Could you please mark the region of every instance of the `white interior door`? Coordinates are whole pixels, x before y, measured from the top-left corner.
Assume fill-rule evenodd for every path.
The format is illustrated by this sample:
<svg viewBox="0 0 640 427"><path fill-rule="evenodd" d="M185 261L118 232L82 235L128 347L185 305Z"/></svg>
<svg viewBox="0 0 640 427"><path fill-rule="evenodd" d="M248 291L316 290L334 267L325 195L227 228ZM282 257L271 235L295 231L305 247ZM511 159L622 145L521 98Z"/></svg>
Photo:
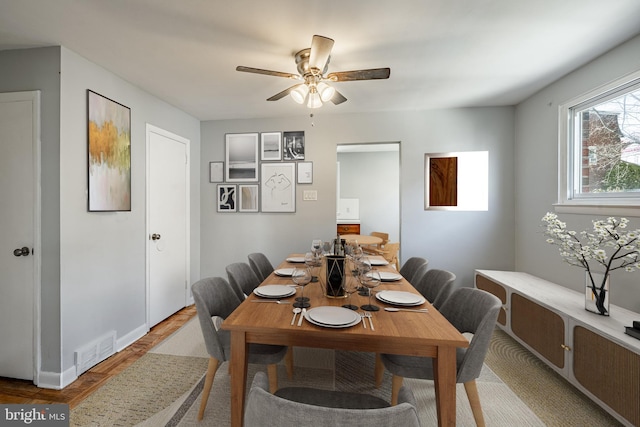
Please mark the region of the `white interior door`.
<svg viewBox="0 0 640 427"><path fill-rule="evenodd" d="M147 314L149 328L187 305L189 277L189 156L189 141L183 138L147 124L147 206L148 270L147 281L148 309Z"/></svg>
<svg viewBox="0 0 640 427"><path fill-rule="evenodd" d="M0 253L0 376L36 381L38 361L35 357L38 353L39 291L39 164L39 91L0 94L0 187L0 198L2 205L0 212L0 241L3 247Z"/></svg>

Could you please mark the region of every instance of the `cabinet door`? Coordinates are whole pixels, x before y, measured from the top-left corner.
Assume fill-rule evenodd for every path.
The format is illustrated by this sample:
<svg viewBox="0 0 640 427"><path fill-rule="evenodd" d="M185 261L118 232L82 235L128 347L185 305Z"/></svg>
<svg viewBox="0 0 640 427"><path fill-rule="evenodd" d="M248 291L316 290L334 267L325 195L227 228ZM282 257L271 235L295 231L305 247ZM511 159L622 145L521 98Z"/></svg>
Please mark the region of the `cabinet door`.
<svg viewBox="0 0 640 427"><path fill-rule="evenodd" d="M640 355L631 351L580 325L576 325L573 329L573 374L576 380L587 390L634 425L640 425Z"/></svg>
<svg viewBox="0 0 640 427"><path fill-rule="evenodd" d="M507 304L507 293L504 287L481 275L476 275L475 280L477 288L491 293L500 299L503 305L503 306L500 310L497 321L500 325L507 326L507 321L506 310L504 306Z"/></svg>
<svg viewBox="0 0 640 427"><path fill-rule="evenodd" d="M564 369L565 363L565 322L560 315L516 293L512 293L510 307L511 328L513 333L551 363L560 369Z"/></svg>

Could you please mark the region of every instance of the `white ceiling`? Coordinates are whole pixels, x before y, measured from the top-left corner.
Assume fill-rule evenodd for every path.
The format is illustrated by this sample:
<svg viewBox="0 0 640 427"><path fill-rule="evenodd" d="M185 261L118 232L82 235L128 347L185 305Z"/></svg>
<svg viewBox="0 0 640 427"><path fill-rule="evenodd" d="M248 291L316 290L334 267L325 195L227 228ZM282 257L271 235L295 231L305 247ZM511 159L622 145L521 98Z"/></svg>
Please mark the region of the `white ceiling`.
<svg viewBox="0 0 640 427"><path fill-rule="evenodd" d="M288 97L272 103L265 99L293 85L290 79L236 72L237 65L295 73L294 52L309 47L314 33L335 39L329 71L346 71L371 68L391 67L391 79L336 83L336 87L349 101L337 106L330 104L312 112L316 115L340 113L516 104L560 77L640 33L640 0L627 0L279 0L0 0L0 50L55 45L62 45L201 120L288 116L311 112Z"/></svg>

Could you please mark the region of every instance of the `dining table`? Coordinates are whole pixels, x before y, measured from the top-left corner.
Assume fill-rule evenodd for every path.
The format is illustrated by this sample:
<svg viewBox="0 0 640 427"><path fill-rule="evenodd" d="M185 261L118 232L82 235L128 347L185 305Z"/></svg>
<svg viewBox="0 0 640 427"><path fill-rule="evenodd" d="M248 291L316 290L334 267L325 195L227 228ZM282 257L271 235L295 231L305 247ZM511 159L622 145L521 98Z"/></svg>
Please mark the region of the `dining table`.
<svg viewBox="0 0 640 427"><path fill-rule="evenodd" d="M350 234L345 235L340 235L340 238L345 240L345 242L353 241L357 241L359 245L378 245L382 243L382 238L376 236L368 235Z"/></svg>
<svg viewBox="0 0 640 427"><path fill-rule="evenodd" d="M295 288L295 294L278 300L285 303L259 304L253 302L266 300L257 294L261 287L272 285L293 285L292 278L286 274L296 267L302 266L303 254L290 254L256 289L223 321L221 328L230 331L231 341L230 373L231 379L231 427L241 427L243 423L245 396L247 380L248 346L252 343L319 348L430 357L434 368L437 413L439 426L456 426L456 349L468 347L469 341L426 300L419 305L412 305L410 309L427 309L427 312L385 311L385 307L398 307L376 297L372 298L381 310L371 312L370 323L358 322L347 327L325 327L308 316L313 308L328 307L339 307L347 303L347 296L329 297L325 277L326 262L315 268L319 280L304 287L304 296L309 298L310 306L302 322L292 322L294 298L302 292L300 288ZM385 265L383 257L370 257L375 269L394 280L382 281L373 292L397 291L404 295L412 294L417 299L421 298L419 292L391 266ZM356 292L351 295L352 303L359 306L367 303L369 298ZM350 263L346 261L345 271L347 280L354 280Z"/></svg>

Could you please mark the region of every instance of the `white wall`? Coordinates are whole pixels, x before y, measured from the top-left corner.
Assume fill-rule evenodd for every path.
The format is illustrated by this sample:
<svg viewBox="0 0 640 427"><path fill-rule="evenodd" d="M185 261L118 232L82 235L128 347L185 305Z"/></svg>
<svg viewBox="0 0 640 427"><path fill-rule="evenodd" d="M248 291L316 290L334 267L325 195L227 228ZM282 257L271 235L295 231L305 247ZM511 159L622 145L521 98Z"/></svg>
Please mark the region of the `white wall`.
<svg viewBox="0 0 640 427"><path fill-rule="evenodd" d="M145 124L149 123L191 140L191 158L198 159L200 150L199 120L163 102L63 47L62 51L61 84L60 194L61 206L60 232L62 361L62 372L74 367L74 351L111 330L115 330L119 339L146 325L145 275L146 219ZM132 204L130 212L87 212L87 88L131 108L131 160ZM200 174L198 161L194 160L191 165L192 189L191 277L196 280L199 276L199 180Z"/></svg>
<svg viewBox="0 0 640 427"><path fill-rule="evenodd" d="M546 244L540 225L542 216L548 211L553 211L553 205L557 200L558 146L558 105L608 82L640 69L640 36L631 40L549 86L516 107L516 147L515 151L516 177L516 270L526 272L581 292L584 286L584 270L564 264L555 247ZM615 271L611 280L611 303L640 313L640 272L630 273ZM579 231L592 228L591 221L599 218L589 215L560 214L560 218L567 222L568 228ZM630 227L640 228L640 208L631 219Z"/></svg>
<svg viewBox="0 0 640 427"><path fill-rule="evenodd" d="M451 270L457 275L459 284L471 285L475 268L512 269L514 264L514 169L513 165L514 109L509 107L360 114L323 115L321 111L314 113L315 127L311 126L308 116L254 120L211 121L202 123L201 170L207 170L209 162L224 160L224 133L305 130L306 160L314 161L314 184L297 186L297 212L293 214L263 214L216 213L215 184L208 183L208 173L201 175L202 203L202 254L201 273L203 277L216 275L226 277L225 266L231 262L245 261L248 252L263 251L275 265L289 253L306 251L314 237L329 239L335 232L336 144L401 141L401 224L402 260L412 256L423 256L429 259L431 267ZM489 212L437 212L424 210L424 153L445 151L489 150L490 177ZM318 190L318 201L302 201L302 189Z"/></svg>

